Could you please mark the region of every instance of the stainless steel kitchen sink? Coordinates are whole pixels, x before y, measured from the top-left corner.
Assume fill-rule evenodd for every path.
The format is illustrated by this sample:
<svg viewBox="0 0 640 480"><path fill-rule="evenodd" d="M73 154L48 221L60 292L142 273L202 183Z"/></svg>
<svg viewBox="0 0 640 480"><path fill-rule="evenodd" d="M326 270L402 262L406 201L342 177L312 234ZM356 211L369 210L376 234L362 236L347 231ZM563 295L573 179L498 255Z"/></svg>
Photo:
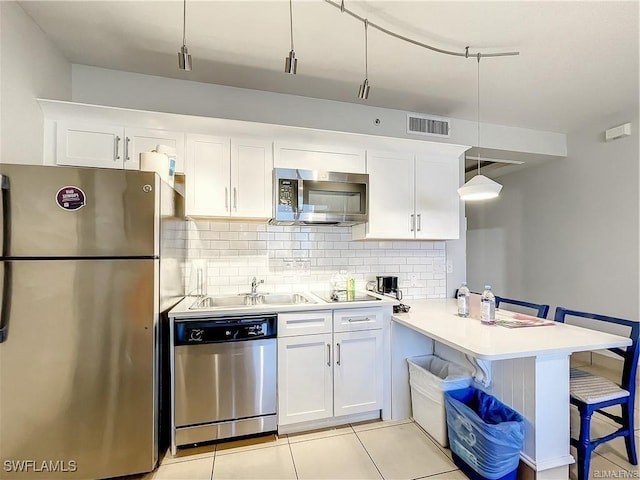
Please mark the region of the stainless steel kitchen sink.
<svg viewBox="0 0 640 480"><path fill-rule="evenodd" d="M300 293L294 293L290 294L243 294L223 296L208 296L199 299L194 302L190 309L197 309L228 308L248 306L269 305L269 306L303 304L310 304L317 303L315 300L311 299Z"/></svg>
<svg viewBox="0 0 640 480"><path fill-rule="evenodd" d="M291 294L279 294L263 295L261 303L272 305L286 305L299 304L316 303L315 301L308 298L301 294L297 293Z"/></svg>

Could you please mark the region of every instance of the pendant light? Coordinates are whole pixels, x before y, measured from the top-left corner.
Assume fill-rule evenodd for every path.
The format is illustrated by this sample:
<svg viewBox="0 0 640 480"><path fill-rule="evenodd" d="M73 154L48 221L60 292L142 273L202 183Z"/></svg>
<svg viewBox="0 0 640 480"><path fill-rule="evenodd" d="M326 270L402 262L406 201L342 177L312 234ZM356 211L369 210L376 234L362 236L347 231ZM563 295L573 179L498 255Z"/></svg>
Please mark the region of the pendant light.
<svg viewBox="0 0 640 480"><path fill-rule="evenodd" d="M186 45L186 0L183 0L183 40L181 49L178 54L179 62L179 67L181 70L190 71L192 70L192 59L190 54L188 53L188 49Z"/></svg>
<svg viewBox="0 0 640 480"><path fill-rule="evenodd" d="M487 200L487 199L497 198L503 186L485 176L480 174L480 62L481 54L477 53L477 76L478 80L477 109L477 146L478 150L477 161L477 175L472 178L461 187L457 191L462 200L469 201Z"/></svg>
<svg viewBox="0 0 640 480"><path fill-rule="evenodd" d="M294 45L293 36L292 8L292 0L289 0L290 8L290 33L291 49L289 53L288 57L285 58L285 73L292 74L296 74L297 70L297 61L298 61L295 57Z"/></svg>
<svg viewBox="0 0 640 480"><path fill-rule="evenodd" d="M358 93L358 97L365 100L368 99L370 88L368 80L368 20L366 19L364 20L365 34L365 78L362 84L360 85Z"/></svg>

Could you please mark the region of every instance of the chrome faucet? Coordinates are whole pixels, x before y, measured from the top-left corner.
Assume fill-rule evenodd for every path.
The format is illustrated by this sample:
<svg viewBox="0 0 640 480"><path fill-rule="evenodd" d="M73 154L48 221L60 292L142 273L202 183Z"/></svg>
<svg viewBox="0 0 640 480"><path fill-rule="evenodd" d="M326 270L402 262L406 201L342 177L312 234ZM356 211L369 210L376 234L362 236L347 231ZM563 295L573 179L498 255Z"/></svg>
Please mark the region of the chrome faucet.
<svg viewBox="0 0 640 480"><path fill-rule="evenodd" d="M257 288L259 285L264 283L264 279L263 279L258 282L257 281L256 277L254 276L252 280L251 287L251 294L252 296L256 296L257 294Z"/></svg>

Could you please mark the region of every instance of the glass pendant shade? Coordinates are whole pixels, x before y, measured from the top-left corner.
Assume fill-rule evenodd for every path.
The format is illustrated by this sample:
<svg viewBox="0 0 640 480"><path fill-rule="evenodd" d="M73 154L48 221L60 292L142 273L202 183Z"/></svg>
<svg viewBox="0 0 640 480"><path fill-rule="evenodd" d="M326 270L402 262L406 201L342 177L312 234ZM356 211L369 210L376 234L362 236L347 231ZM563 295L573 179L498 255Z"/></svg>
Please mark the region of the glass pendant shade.
<svg viewBox="0 0 640 480"><path fill-rule="evenodd" d="M457 190L461 199L466 201L483 200L497 198L502 188L502 185L494 181L483 175L478 174L467 182Z"/></svg>

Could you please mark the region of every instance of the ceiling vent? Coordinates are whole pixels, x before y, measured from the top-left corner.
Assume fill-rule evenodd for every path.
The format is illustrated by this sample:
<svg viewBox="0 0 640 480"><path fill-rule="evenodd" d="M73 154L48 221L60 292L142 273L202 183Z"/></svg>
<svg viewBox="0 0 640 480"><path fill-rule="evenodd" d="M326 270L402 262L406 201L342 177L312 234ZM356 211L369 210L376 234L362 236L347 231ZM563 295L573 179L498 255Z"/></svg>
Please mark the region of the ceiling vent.
<svg viewBox="0 0 640 480"><path fill-rule="evenodd" d="M407 113L407 133L421 135L443 137L450 137L450 120L442 117L428 116L412 113Z"/></svg>

